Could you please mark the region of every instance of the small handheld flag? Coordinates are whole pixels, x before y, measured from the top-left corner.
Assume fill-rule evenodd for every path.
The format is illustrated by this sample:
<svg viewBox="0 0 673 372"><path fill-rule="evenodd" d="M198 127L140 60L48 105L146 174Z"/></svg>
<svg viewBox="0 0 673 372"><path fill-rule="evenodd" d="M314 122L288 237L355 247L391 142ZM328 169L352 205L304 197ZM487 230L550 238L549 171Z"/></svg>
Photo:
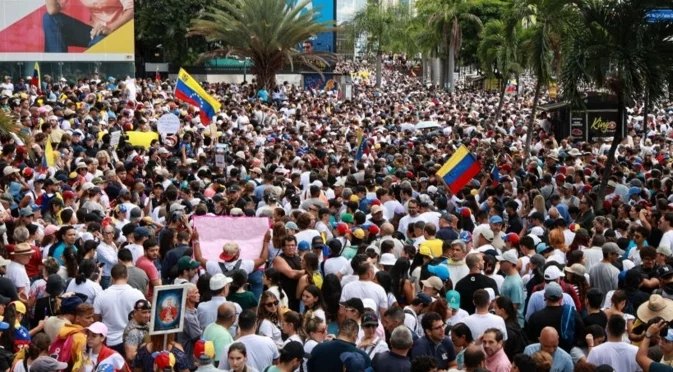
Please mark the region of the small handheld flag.
<svg viewBox="0 0 673 372"><path fill-rule="evenodd" d="M490 176L492 180L492 186L495 187L498 185L500 178L499 171L499 167L498 169L497 165L494 165L491 171L491 176Z"/></svg>
<svg viewBox="0 0 673 372"><path fill-rule="evenodd" d="M436 174L441 177L453 193L457 193L471 180L479 173L482 167L481 164L473 154L463 145L456 151L442 167L438 170Z"/></svg>

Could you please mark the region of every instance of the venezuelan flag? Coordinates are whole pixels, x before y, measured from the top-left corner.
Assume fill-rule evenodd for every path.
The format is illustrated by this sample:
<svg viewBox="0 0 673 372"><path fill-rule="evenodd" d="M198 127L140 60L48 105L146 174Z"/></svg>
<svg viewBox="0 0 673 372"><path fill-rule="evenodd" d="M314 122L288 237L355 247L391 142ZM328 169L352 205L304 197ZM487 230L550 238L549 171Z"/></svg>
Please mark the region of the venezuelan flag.
<svg viewBox="0 0 673 372"><path fill-rule="evenodd" d="M41 76L39 64L38 62L35 62L34 69L32 77L30 84L38 88L39 89L41 89Z"/></svg>
<svg viewBox="0 0 673 372"><path fill-rule="evenodd" d="M192 105L199 107L200 111L199 113L201 121L204 125L208 125L212 120L216 113L220 111L221 105L218 101L204 90L197 81L192 78L184 69L180 69L175 90L175 97Z"/></svg>
<svg viewBox="0 0 673 372"><path fill-rule="evenodd" d="M363 155L369 153L367 138L364 134L362 129L358 129L357 136L357 140L358 146L355 158L356 161L360 161Z"/></svg>
<svg viewBox="0 0 673 372"><path fill-rule="evenodd" d="M481 171L481 165L476 158L463 144L437 172L436 174L441 177L453 193L457 193L471 180Z"/></svg>

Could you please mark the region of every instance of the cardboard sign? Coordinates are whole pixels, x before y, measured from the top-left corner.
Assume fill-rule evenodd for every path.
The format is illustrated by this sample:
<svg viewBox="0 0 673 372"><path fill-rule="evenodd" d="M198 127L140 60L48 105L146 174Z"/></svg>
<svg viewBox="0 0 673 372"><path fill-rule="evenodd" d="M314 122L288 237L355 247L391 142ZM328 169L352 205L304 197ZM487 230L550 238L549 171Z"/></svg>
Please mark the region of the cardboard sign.
<svg viewBox="0 0 673 372"><path fill-rule="evenodd" d="M157 122L157 129L160 134L175 134L179 132L180 128L180 122L179 118L175 115L171 113L165 113Z"/></svg>

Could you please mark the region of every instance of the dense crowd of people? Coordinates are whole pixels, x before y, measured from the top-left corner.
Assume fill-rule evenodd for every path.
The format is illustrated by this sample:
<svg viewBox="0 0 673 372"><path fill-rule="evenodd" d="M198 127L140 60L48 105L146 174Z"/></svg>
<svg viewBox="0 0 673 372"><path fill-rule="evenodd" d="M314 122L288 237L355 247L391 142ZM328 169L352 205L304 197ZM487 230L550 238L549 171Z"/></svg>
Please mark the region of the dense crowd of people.
<svg viewBox="0 0 673 372"><path fill-rule="evenodd" d="M223 105L210 125L196 108L174 98L174 81L138 80L135 96L127 82L93 76L75 81L45 79L39 88L6 77L1 87L0 107L18 129L0 136L3 192L0 196L0 371L214 371L255 372L604 371L672 371L673 363L673 248L672 105L660 104L643 118L643 106L629 107L628 134L618 148L604 201L597 198L610 143L554 137L553 123L545 117L531 119L532 82L525 78L506 96L498 121L498 92L475 91L462 86L452 95L398 69L385 69L381 88L375 87L373 74L360 74L361 65L348 62L338 69L353 75L353 97L347 101L335 91L307 90L283 82L269 92L252 84L202 84ZM258 259L242 259L236 236L228 236L217 261L205 257L193 216L266 217L270 223ZM481 172L454 194L437 171L463 144L482 163ZM146 147L131 144L127 133L157 131L157 120L168 112L180 117L180 133L159 138ZM171 284L186 286L185 305L156 311L153 296L157 287ZM163 319L184 318L180 332L156 334L149 329L156 313ZM215 166L217 145L225 145L225 167ZM523 153L528 125L534 125L530 153Z"/></svg>

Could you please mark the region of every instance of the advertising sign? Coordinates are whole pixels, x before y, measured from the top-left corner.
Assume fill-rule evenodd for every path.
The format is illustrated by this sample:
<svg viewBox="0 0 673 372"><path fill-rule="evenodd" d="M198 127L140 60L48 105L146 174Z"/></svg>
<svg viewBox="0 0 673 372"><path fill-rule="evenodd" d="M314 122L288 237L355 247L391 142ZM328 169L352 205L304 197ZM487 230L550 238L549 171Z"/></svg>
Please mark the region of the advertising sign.
<svg viewBox="0 0 673 372"><path fill-rule="evenodd" d="M585 112L573 112L571 119L571 131L570 133L573 138L578 138L584 140L586 135L585 120Z"/></svg>
<svg viewBox="0 0 673 372"><path fill-rule="evenodd" d="M92 0L0 0L0 44L0 61L75 61L79 62L94 61L134 61L134 0L106 0L103 7L100 1Z"/></svg>
<svg viewBox="0 0 673 372"><path fill-rule="evenodd" d="M315 20L320 23L325 22L336 22L336 0L312 0L306 7L306 11L313 10ZM329 32L316 35L310 40L312 42L314 51L323 52L329 52L334 53L336 50L336 41L335 32ZM288 0L288 4L297 4L299 0Z"/></svg>
<svg viewBox="0 0 673 372"><path fill-rule="evenodd" d="M617 128L618 116L618 111L606 111L587 111L587 125L589 140L590 141L595 138L614 137Z"/></svg>

